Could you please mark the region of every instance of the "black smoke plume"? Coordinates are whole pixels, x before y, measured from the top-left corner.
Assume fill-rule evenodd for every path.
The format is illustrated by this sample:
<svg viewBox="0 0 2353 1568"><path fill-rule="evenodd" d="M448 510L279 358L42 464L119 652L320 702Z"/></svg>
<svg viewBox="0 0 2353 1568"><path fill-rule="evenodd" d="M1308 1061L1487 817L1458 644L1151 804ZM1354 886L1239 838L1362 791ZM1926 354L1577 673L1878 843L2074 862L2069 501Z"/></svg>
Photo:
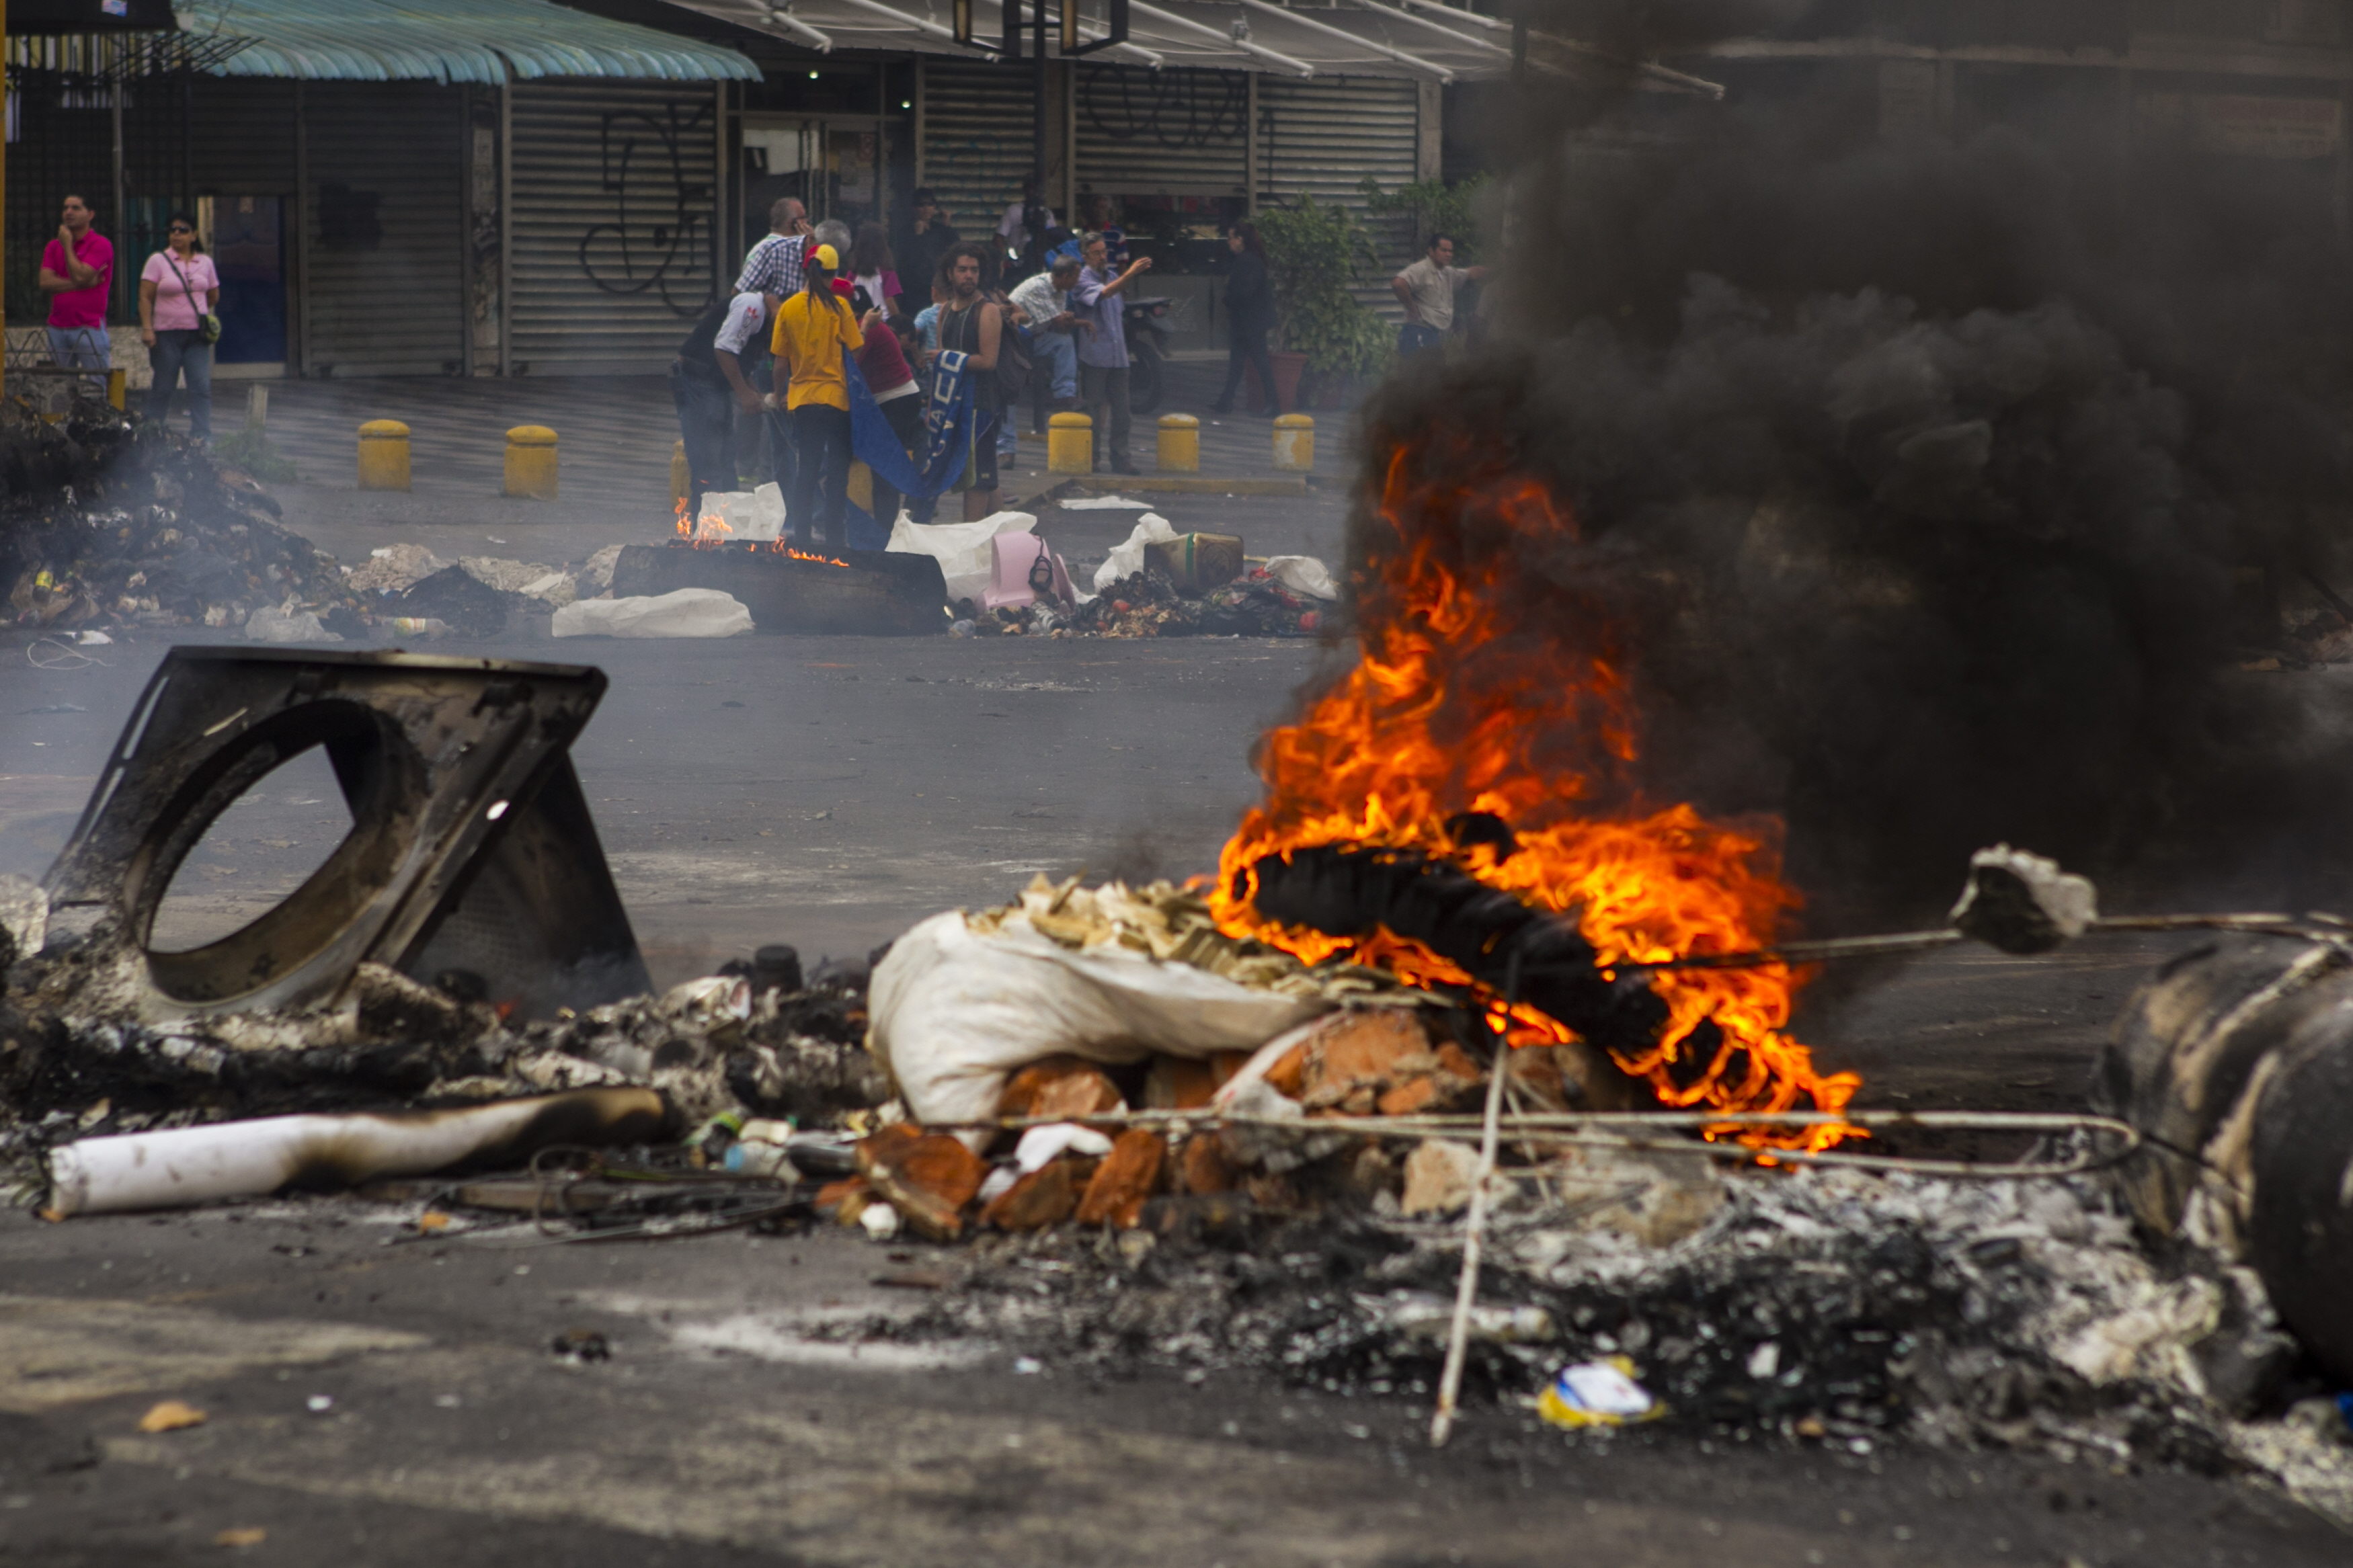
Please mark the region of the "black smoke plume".
<svg viewBox="0 0 2353 1568"><path fill-rule="evenodd" d="M1814 929L1939 914L1972 848L2007 838L2106 879L2111 903L2156 898L2264 899L2346 909L2353 771L2346 685L2296 662L2286 624L2324 611L2314 581L2345 586L2353 382L2348 255L2333 205L2262 160L2212 156L2122 134L2113 74L2023 113L1957 112L1949 134L1890 140L1865 78L1823 79L1802 89L1752 71L1720 102L1657 103L1625 82L1524 93L1493 153L1507 174L1486 232L1504 240L1482 348L1395 376L1367 410L1369 479L1400 442L1439 463L1467 445L1536 474L1573 511L1580 532L1515 564L1516 593L1617 607L1646 727L1643 794L1785 818L1790 878L1810 898ZM1537 26L1601 39L1630 58L1793 8L1567 7ZM1388 537L1366 515L1359 557ZM2247 669L2284 652L2291 668Z"/></svg>

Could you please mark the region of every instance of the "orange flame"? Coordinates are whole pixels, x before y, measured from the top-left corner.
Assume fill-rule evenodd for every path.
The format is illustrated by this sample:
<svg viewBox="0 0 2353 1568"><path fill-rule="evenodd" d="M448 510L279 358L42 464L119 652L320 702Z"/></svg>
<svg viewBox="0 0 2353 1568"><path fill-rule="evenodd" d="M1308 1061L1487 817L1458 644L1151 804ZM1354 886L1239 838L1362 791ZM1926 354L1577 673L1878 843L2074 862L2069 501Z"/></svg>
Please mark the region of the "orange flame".
<svg viewBox="0 0 2353 1568"><path fill-rule="evenodd" d="M846 568L849 567L849 563L838 558L804 552L788 544L784 538L780 537L769 545L772 552L784 554L792 559L822 563Z"/></svg>
<svg viewBox="0 0 2353 1568"><path fill-rule="evenodd" d="M1779 880L1778 823L1734 826L1707 820L1689 805L1646 802L1633 773L1640 737L1622 653L1599 606L1527 594L1522 586L1535 563L1578 543L1574 523L1535 481L1498 469L1423 477L1424 449L1392 453L1370 547L1358 575L1359 661L1296 722L1268 734L1258 763L1268 791L1225 846L1211 904L1223 931L1275 944L1311 963L1343 953L1419 983L1472 985L1471 976L1422 944L1382 930L1366 941L1271 924L1251 905L1249 868L1268 855L1332 843L1394 847L1441 857L1534 907L1574 914L1604 966L1767 946L1799 897ZM1808 1049L1785 1033L1798 977L1785 965L1662 972L1651 979L1670 1016L1653 1047L1616 1060L1672 1107L1733 1111L1841 1110L1861 1084L1852 1074L1818 1075ZM1514 1045L1557 1043L1572 1037L1556 1019L1482 991L1493 1021ZM1458 847L1446 824L1463 812L1491 813L1512 826L1518 847ZM1825 1128L1754 1142L1827 1146L1852 1131Z"/></svg>

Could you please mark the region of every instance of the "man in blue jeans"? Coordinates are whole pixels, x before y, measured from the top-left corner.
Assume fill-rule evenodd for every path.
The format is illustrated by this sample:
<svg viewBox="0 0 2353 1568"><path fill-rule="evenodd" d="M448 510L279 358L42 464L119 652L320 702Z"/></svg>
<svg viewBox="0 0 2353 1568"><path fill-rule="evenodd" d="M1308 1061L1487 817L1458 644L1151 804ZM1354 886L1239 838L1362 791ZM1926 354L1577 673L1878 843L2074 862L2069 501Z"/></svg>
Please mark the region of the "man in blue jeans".
<svg viewBox="0 0 2353 1568"><path fill-rule="evenodd" d="M712 490L733 491L739 482L733 415L739 409L757 416L762 410L761 395L745 372L765 363L768 353L768 304L760 291L745 291L706 310L681 342L670 375L690 472L688 517L700 519L703 497Z"/></svg>

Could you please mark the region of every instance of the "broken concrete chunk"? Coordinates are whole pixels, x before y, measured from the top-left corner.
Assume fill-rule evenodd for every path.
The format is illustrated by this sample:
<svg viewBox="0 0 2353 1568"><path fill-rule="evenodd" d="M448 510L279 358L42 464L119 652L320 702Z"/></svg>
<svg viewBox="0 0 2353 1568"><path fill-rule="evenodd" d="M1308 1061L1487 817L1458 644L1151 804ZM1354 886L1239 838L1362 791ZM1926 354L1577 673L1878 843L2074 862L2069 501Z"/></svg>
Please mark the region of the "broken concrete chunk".
<svg viewBox="0 0 2353 1568"><path fill-rule="evenodd" d="M1156 1190L1167 1147L1158 1133L1144 1129L1131 1129L1114 1141L1113 1149L1090 1180L1075 1214L1079 1223L1089 1225L1110 1224L1122 1229L1137 1225L1145 1205Z"/></svg>
<svg viewBox="0 0 2353 1568"><path fill-rule="evenodd" d="M2097 918L2096 890L2088 879L2063 872L2055 861L2004 845L1978 851L1971 857L1969 882L1949 915L1952 924L1966 935L2008 952L2025 954L2048 951L2082 934Z"/></svg>
<svg viewBox="0 0 2353 1568"><path fill-rule="evenodd" d="M1407 1215L1442 1215L1463 1208L1470 1201L1479 1165L1479 1152L1471 1145L1449 1140L1433 1139L1423 1142L1405 1162L1405 1185L1399 1200L1401 1211Z"/></svg>

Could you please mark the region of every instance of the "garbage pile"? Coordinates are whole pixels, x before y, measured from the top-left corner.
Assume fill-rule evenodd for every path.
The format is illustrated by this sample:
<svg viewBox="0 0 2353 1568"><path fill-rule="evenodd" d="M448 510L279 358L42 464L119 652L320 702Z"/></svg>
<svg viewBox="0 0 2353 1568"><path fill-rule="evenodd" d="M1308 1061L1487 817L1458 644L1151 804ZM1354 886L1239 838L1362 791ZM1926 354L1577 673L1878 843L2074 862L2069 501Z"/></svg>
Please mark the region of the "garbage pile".
<svg viewBox="0 0 2353 1568"><path fill-rule="evenodd" d="M0 582L7 584L9 616L19 627L62 632L133 633L191 626L245 626L255 613L263 613L263 640L361 636L371 606L347 586L336 563L280 523L280 508L257 481L187 441L88 398L78 398L61 425L45 423L19 400L0 406Z"/></svg>

